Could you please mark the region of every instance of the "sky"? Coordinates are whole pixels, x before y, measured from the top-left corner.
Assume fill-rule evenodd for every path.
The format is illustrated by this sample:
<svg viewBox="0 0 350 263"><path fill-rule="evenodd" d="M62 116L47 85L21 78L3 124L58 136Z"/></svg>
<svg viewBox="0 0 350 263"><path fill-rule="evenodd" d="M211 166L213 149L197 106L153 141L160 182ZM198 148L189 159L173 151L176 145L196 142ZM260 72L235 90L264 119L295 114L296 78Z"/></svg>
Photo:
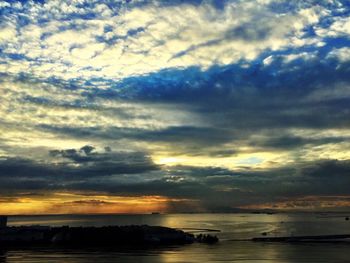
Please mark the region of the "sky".
<svg viewBox="0 0 350 263"><path fill-rule="evenodd" d="M1 0L0 5L0 214L120 213L229 212L237 209L326 210L350 210L350 2L346 0L122 0Z"/></svg>

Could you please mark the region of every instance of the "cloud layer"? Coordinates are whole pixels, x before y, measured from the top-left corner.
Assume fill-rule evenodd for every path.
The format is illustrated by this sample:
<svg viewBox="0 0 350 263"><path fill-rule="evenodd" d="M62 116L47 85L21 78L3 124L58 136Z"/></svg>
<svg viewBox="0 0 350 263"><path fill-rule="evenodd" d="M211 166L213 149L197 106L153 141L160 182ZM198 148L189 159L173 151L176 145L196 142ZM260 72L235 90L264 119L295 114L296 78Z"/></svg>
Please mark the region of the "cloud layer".
<svg viewBox="0 0 350 263"><path fill-rule="evenodd" d="M349 206L347 189L349 172L350 104L350 4L342 0L320 1L252 0L198 1L110 1L76 0L30 1L2 1L0 5L0 182L1 200L23 200L23 195L35 202L35 194L50 196L54 206L55 195L64 193L73 195L61 202L74 206L78 202L91 203L86 212L96 203L111 208L97 212L113 210L100 195L121 198L128 204L130 198L152 198L152 208L170 211L205 210L227 211L235 207L319 208Z"/></svg>

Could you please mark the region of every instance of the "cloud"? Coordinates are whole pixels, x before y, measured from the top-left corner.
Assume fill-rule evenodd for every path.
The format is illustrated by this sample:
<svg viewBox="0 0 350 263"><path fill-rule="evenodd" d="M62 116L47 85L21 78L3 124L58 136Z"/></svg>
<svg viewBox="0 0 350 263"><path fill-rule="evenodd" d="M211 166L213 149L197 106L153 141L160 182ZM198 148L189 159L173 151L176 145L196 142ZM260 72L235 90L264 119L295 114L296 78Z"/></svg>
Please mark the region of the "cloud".
<svg viewBox="0 0 350 263"><path fill-rule="evenodd" d="M51 151L51 162L44 162L16 159L2 159L0 163L0 174L1 190L3 195L19 197L23 193L32 196L33 191L37 193L78 192L88 195L121 196L163 196L172 200L179 199L196 200L196 207L202 211L217 211L221 209L232 209L238 206L248 206L279 203L287 200L300 200L308 196L350 196L347 186L350 182L349 172L350 166L349 160L339 160L333 159L295 162L287 163L283 166L258 169L244 165L239 168L233 169L211 166L201 167L176 165L172 166L157 166L140 153L123 153L109 152L101 153L95 150L86 154L83 147L79 150L74 149ZM87 207L91 207L94 199L82 200ZM102 207L107 208L106 203L100 203ZM189 206L185 201L183 209ZM76 205L77 200L72 204Z"/></svg>
<svg viewBox="0 0 350 263"><path fill-rule="evenodd" d="M349 17L345 16L346 17L339 17L338 19L334 19L329 28L318 28L316 29L316 33L321 36L326 36L334 38L344 36L348 37L350 33L349 26L350 26L350 22Z"/></svg>
<svg viewBox="0 0 350 263"><path fill-rule="evenodd" d="M254 3L242 1L225 1L219 9L216 1L205 1L197 4L175 1L172 5L160 2L123 3L113 6L106 2L76 2L58 1L42 4L29 1L23 5L6 7L5 17L17 22L18 37L12 36L2 43L5 54L20 54L30 61L25 68L22 62L21 67L8 57L3 59L7 62L2 65L2 69L14 74L29 72L37 77L55 76L63 79L90 78L104 78L116 80L150 73L169 68L184 68L196 65L203 70L215 65L226 65L244 61L252 61L265 52L279 50L302 45L307 42L308 37L303 36L305 28L311 27L330 14L321 3L310 8L308 2L304 8L297 5L289 5L294 12L284 13L276 8L270 8L274 4L267 1L258 1ZM337 24L342 20L334 22L331 28L340 28ZM7 28L12 23L4 23ZM20 19L26 16L25 23Z"/></svg>
<svg viewBox="0 0 350 263"><path fill-rule="evenodd" d="M334 58L338 59L341 63L347 62L349 61L350 53L350 48L344 47L342 48L340 48L332 50L328 55L330 58Z"/></svg>
<svg viewBox="0 0 350 263"><path fill-rule="evenodd" d="M282 149L286 150L294 148L312 146L317 146L329 144L335 144L345 142L349 139L348 138L336 137L307 138L305 137L290 136L274 137L270 136L262 137L255 139L257 141L251 140L251 144L254 146L259 146L265 149L266 147L278 150Z"/></svg>
<svg viewBox="0 0 350 263"><path fill-rule="evenodd" d="M346 211L350 207L349 196L340 196L334 195L336 196L308 196L291 200L285 200L280 202L274 203L268 203L257 205L245 206L242 208L255 209L273 209L297 211L306 211L304 210L311 211Z"/></svg>
<svg viewBox="0 0 350 263"><path fill-rule="evenodd" d="M350 128L348 106L350 102L348 48L350 44L348 28L349 4L345 1L228 0L224 1L121 1L112 4L108 1L72 1L59 0L50 2L34 1L17 2L3 1L0 5L0 166L1 187L5 192L76 191L94 191L123 196L157 195L195 200L207 209L220 208L274 202L284 202L284 198L302 198L309 196L349 194L342 186L349 184L345 175L348 164ZM335 174L333 182L326 174Z"/></svg>
<svg viewBox="0 0 350 263"><path fill-rule="evenodd" d="M2 157L0 160L0 175L4 178L16 178L25 180L38 179L49 182L52 181L63 182L68 179L77 180L86 178L87 179L92 177L120 175L127 174L140 174L155 171L159 169L145 153L139 152L116 152L110 151L100 152L92 151L92 146L85 146L78 150L74 149L58 150L50 150L50 157L45 161L37 161L29 159Z"/></svg>

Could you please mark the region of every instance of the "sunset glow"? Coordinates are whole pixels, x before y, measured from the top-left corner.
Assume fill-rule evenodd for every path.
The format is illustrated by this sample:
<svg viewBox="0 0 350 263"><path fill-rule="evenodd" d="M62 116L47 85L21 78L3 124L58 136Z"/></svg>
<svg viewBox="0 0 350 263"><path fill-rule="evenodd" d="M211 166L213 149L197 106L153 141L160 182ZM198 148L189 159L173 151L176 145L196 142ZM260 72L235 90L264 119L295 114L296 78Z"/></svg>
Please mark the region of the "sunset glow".
<svg viewBox="0 0 350 263"><path fill-rule="evenodd" d="M16 215L19 214L92 214L100 213L115 214L148 214L154 212L167 213L169 204L176 205L176 204L196 202L194 200L178 199L172 199L160 196L146 196L126 197L95 195L91 194L87 195L67 193L56 193L54 194L22 198L18 198L11 200L0 200L1 204L0 209L0 214Z"/></svg>

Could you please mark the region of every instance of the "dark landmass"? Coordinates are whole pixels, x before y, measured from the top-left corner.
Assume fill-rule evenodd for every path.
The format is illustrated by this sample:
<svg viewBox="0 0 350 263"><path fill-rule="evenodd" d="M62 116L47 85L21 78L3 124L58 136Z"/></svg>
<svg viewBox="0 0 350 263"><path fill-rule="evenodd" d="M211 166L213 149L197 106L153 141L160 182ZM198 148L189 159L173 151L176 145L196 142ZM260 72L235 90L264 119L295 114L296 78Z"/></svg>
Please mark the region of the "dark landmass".
<svg viewBox="0 0 350 263"><path fill-rule="evenodd" d="M260 237L252 238L252 241L259 242L311 242L350 242L350 234L345 234L341 235L326 235L306 236L296 236L276 237Z"/></svg>
<svg viewBox="0 0 350 263"><path fill-rule="evenodd" d="M122 226L86 227L72 227L66 226L60 227L38 226L7 227L7 216L0 216L0 246L51 245L80 246L92 246L137 245L167 245L188 244L196 242L212 244L218 242L218 237L204 234L196 236L190 233L187 233L181 230L159 226L138 225Z"/></svg>
<svg viewBox="0 0 350 263"><path fill-rule="evenodd" d="M132 225L128 226L116 226L94 227L67 227L69 226L59 227L29 226L15 227L6 227L0 228L0 245L14 246L33 245L54 245L75 246L79 247L84 246L96 246L145 245L171 245L190 244L195 242L206 243L214 243L218 242L217 237L209 235L201 235L195 236L184 231L166 227L142 225Z"/></svg>

